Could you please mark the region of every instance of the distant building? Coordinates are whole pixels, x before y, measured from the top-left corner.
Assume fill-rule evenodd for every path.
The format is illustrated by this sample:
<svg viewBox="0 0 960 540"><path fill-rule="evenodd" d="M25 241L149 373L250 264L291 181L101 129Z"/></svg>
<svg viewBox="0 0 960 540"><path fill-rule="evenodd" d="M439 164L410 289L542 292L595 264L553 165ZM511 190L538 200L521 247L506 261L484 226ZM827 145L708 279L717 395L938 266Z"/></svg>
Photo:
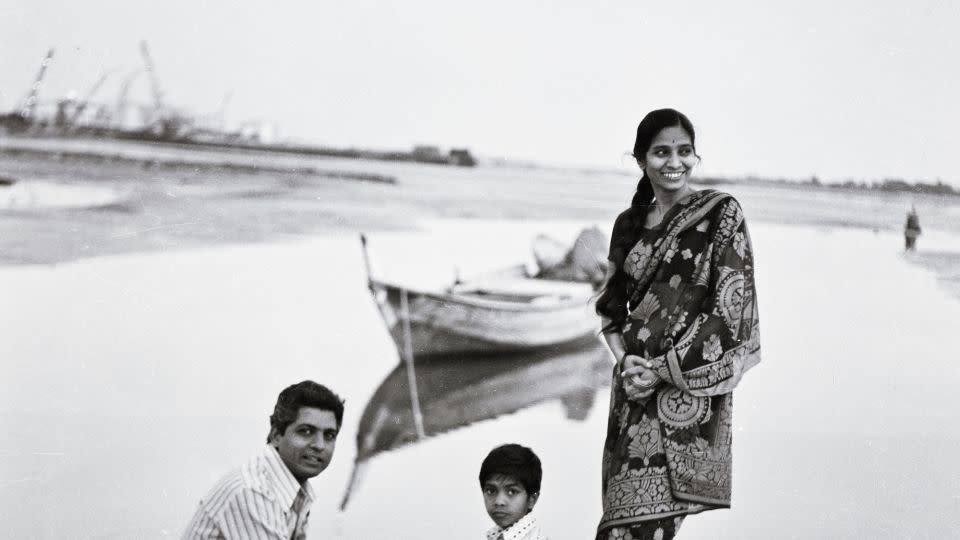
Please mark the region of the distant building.
<svg viewBox="0 0 960 540"><path fill-rule="evenodd" d="M415 160L419 161L436 162L441 162L445 160L437 146L423 145L418 145L413 148L412 154Z"/></svg>
<svg viewBox="0 0 960 540"><path fill-rule="evenodd" d="M449 154L449 163L459 166L464 166L471 167L476 165L476 161L467 149L452 149Z"/></svg>
<svg viewBox="0 0 960 540"><path fill-rule="evenodd" d="M418 162L455 165L460 166L472 166L476 165L476 161L467 149L453 149L446 155L442 153L439 147L430 145L417 145L413 149L408 158Z"/></svg>

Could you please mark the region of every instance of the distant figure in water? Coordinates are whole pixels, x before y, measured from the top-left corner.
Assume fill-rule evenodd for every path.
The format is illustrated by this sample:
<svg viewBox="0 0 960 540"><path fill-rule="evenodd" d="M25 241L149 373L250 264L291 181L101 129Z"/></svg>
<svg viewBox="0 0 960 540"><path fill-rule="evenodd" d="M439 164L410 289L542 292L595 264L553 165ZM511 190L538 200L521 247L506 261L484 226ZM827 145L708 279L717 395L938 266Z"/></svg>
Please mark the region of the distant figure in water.
<svg viewBox="0 0 960 540"><path fill-rule="evenodd" d="M686 515L731 506L733 392L745 372L761 360L754 280L753 250L741 207L731 195L715 190L696 190L688 183L698 160L693 126L687 117L671 108L650 112L638 125L633 155L643 173L629 208L616 219L611 238L607 283L596 304L602 318L604 338L618 362L614 368L607 436L602 459L603 514L595 540L672 540Z"/></svg>
<svg viewBox="0 0 960 540"><path fill-rule="evenodd" d="M904 231L905 243L905 250L912 251L916 249L916 240L920 235L922 230L919 221L919 217L914 206L907 215Z"/></svg>

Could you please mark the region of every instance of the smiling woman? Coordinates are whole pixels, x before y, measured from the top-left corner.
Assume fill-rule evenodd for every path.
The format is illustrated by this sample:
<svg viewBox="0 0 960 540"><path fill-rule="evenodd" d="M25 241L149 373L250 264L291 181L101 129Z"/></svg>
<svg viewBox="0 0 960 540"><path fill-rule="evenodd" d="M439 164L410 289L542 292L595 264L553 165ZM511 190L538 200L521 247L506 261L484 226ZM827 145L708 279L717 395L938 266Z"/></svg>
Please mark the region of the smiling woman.
<svg viewBox="0 0 960 540"><path fill-rule="evenodd" d="M641 157L637 157L638 162L648 178L655 192L659 192L655 209L661 218L663 206L669 206L667 199L678 200L692 191L688 183L691 172L699 159L695 152L692 136L682 125L664 127L653 139L648 150Z"/></svg>
<svg viewBox="0 0 960 540"><path fill-rule="evenodd" d="M633 153L643 173L631 206L616 219L611 240L607 283L597 303L605 339L618 361L613 376L610 413L602 467L603 509L596 539L673 539L685 515L730 506L732 391L745 371L760 361L751 245L739 203L728 194L713 190L695 191L688 183L697 161L694 127L684 115L670 108L650 112L639 124Z"/></svg>

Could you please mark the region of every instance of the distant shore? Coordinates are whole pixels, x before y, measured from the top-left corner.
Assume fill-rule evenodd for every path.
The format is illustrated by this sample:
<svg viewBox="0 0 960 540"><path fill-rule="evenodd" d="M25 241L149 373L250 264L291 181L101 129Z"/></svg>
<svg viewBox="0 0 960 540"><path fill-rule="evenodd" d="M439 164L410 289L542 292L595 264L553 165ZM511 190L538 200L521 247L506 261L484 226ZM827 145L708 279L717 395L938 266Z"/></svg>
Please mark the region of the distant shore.
<svg viewBox="0 0 960 540"><path fill-rule="evenodd" d="M8 179L0 191L0 265L47 264L108 255L267 242L285 238L345 233L418 230L429 219L539 221L566 220L607 227L629 202L636 180L618 170L586 170L500 165L467 167L208 149L165 144L144 144L133 141L16 139L0 137L0 175ZM789 182L718 182L710 178L694 178L694 186L726 190L740 201L751 222L900 232L907 212L915 204L925 230L920 247L925 249L927 235L937 230L960 235L960 224L955 217L960 199L951 196L873 190L831 189Z"/></svg>
<svg viewBox="0 0 960 540"><path fill-rule="evenodd" d="M39 128L35 132L4 129L0 121L0 135L10 140L28 141L33 140L68 143L75 140L98 140L108 142L122 142L161 146L174 146L183 148L267 153L402 162L412 162L464 167L474 167L477 161L467 148L453 148L444 154L437 146L419 145L408 151L398 150L377 150L351 147L341 148L288 142L276 143L261 142L255 139L244 139L222 133L187 137L163 137L144 131L121 131L105 129L86 129L75 132L60 132L52 128Z"/></svg>
<svg viewBox="0 0 960 540"><path fill-rule="evenodd" d="M148 169L153 168L182 169L252 173L285 173L393 184L397 181L395 177L387 175L323 169L307 166L292 166L288 167L258 164L246 164L227 161L213 162L205 160L175 159L167 159L142 155L132 156L107 149L82 151L72 150L55 139L36 139L34 144L19 144L8 139L0 142L0 155L19 156L53 159L57 161L78 161L87 164L136 164Z"/></svg>
<svg viewBox="0 0 960 540"><path fill-rule="evenodd" d="M811 189L842 191L852 191L870 193L896 193L917 194L960 197L960 191L945 183L940 180L934 183L918 181L913 183L900 179L890 178L872 182L849 180L842 182L822 182L815 177L805 181L781 179L741 178L708 177L702 177L697 180L704 185L725 185L756 184L791 186L801 186Z"/></svg>

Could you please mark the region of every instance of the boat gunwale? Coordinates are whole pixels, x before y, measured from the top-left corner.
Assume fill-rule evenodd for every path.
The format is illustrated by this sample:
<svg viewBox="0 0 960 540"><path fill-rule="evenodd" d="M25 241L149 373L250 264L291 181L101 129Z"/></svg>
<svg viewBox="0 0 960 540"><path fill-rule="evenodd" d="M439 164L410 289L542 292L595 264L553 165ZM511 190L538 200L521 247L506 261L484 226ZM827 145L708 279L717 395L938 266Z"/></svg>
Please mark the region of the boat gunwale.
<svg viewBox="0 0 960 540"><path fill-rule="evenodd" d="M537 304L485 299L481 297L449 292L433 292L404 287L372 279L369 284L373 288L380 288L386 290L393 289L398 291L405 290L410 294L421 296L436 301L459 304L473 307L505 311L528 312L553 312L567 310L574 308L589 307L593 300L593 294L578 297L572 296L562 297L557 294L558 302L550 304ZM547 297L553 295L541 295Z"/></svg>

